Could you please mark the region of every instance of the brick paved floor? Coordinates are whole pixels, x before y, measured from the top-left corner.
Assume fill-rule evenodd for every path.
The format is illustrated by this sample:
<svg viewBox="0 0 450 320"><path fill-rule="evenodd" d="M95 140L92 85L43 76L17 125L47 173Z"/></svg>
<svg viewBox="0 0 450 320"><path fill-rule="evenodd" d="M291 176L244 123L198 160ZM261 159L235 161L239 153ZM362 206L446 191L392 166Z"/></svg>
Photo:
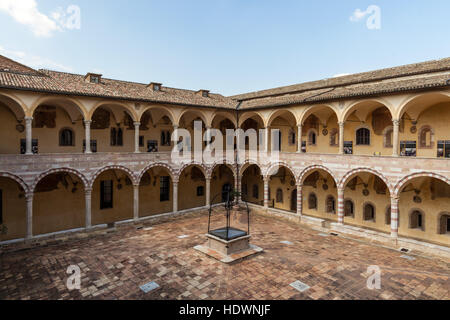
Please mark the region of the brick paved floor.
<svg viewBox="0 0 450 320"><path fill-rule="evenodd" d="M339 237L322 237L317 231L285 221L259 216L252 217L252 243L265 249L263 253L231 266L222 264L193 249L195 245L205 242L204 234L207 221L205 216L197 216L154 225L152 230L136 230L133 226L91 237L23 251L7 253L0 256L0 299L450 299L450 261L417 257L412 261L402 258L403 253ZM82 270L81 290L70 291L66 288L67 266L77 264ZM382 290L370 290L366 289L367 269L369 265L378 265L382 271ZM162 287L145 295L138 286L154 280ZM298 279L311 288L302 294L288 285ZM279 243L286 240L294 243L290 245ZM189 235L179 240L179 235Z"/></svg>

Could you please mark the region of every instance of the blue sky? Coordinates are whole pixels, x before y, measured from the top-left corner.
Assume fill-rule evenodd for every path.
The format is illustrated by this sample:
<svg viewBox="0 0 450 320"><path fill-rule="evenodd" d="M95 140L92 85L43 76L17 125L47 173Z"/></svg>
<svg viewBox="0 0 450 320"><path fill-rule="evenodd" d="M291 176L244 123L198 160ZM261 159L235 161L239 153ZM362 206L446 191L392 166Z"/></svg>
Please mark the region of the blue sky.
<svg viewBox="0 0 450 320"><path fill-rule="evenodd" d="M169 86L196 90L201 88L229 95L330 77L339 74L352 73L446 57L450 56L449 18L450 4L449 0L344 1L328 0L307 1L225 0L162 1L76 0L0 0L0 53L37 67L44 67L84 74L90 71L101 72L105 77L147 83L154 81ZM79 6L81 14L81 29L67 29L63 24L49 23L57 19L51 14L61 8L65 10L70 5ZM357 22L349 20L357 8L364 12L372 4L381 9L381 29L373 30L366 26L367 15ZM44 28L48 34L36 34L36 28ZM10 7L20 2L25 8ZM30 12L37 16L29 19Z"/></svg>

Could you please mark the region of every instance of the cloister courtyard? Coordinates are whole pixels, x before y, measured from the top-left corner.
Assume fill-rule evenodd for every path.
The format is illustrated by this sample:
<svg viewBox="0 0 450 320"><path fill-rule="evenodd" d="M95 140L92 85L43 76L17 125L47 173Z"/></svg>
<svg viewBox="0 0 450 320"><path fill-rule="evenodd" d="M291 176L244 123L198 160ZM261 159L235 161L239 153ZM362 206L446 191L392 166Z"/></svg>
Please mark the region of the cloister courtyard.
<svg viewBox="0 0 450 320"><path fill-rule="evenodd" d="M224 264L195 250L194 246L204 243L207 224L207 215L199 213L161 223L123 226L114 229L105 229L58 239L42 240L35 247L19 250L7 250L0 255L0 299L159 299L206 300L225 299L299 299L439 299L450 300L450 261L442 257L428 256L416 251L405 253L374 244L362 239L351 239L341 235L331 235L294 222L255 214L251 215L251 227L252 243L263 248L264 252L230 265ZM78 265L81 271L81 290L69 290L66 285L69 275L66 269L71 265ZM368 266L377 265L381 271L381 289L368 290L367 286ZM139 287L153 281L159 285L158 289L145 293ZM289 284L299 280L310 288L300 293Z"/></svg>

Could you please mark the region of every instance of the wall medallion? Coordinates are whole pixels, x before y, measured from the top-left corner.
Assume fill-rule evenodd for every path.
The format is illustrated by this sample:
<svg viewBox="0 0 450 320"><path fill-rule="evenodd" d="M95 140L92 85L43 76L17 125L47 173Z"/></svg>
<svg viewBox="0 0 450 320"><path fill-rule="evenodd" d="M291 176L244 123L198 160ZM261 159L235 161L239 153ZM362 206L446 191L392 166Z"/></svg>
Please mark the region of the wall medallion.
<svg viewBox="0 0 450 320"><path fill-rule="evenodd" d="M422 201L421 197L416 195L416 196L413 197L413 201L416 203L422 203Z"/></svg>
<svg viewBox="0 0 450 320"><path fill-rule="evenodd" d="M410 128L410 132L413 134L415 134L417 131L417 127L415 126L413 126Z"/></svg>
<svg viewBox="0 0 450 320"><path fill-rule="evenodd" d="M370 192L368 189L363 189L362 194L365 196L369 196Z"/></svg>
<svg viewBox="0 0 450 320"><path fill-rule="evenodd" d="M323 129L322 132L323 135L326 136L328 135L328 130L327 129Z"/></svg>

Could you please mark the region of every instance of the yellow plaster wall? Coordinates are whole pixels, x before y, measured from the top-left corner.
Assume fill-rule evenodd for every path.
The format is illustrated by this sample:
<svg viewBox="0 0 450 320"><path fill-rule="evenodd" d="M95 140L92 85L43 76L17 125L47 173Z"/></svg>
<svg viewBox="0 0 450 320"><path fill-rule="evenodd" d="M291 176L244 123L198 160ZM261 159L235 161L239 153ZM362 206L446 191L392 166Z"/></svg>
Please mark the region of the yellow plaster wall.
<svg viewBox="0 0 450 320"><path fill-rule="evenodd" d="M154 170L151 176L151 185L141 185L139 188L139 216L142 217L150 216L165 213L172 212L173 208L173 186L171 178L170 181L170 187L169 200L160 202L160 176L171 176L163 170ZM155 180L155 174L158 176ZM154 181L156 182L153 186Z"/></svg>
<svg viewBox="0 0 450 320"><path fill-rule="evenodd" d="M234 187L234 177L232 171L226 166L217 166L214 170L211 180L211 200L213 204L222 203L222 188L225 184L229 183L233 191ZM221 169L223 175L219 175L219 168L227 168L225 169Z"/></svg>
<svg viewBox="0 0 450 320"><path fill-rule="evenodd" d="M21 133L16 130L17 120L15 116L9 108L5 106L0 103L0 141L1 139L0 148L0 154L20 154L20 140L25 138L25 130ZM25 127L25 120L20 123Z"/></svg>
<svg viewBox="0 0 450 320"><path fill-rule="evenodd" d="M85 226L85 203L83 183L75 176L71 174L72 180L79 182L75 193L71 192L72 186L70 183L67 190L60 182L57 189L49 192L35 192L33 202L33 234L36 235L49 233L83 227Z"/></svg>
<svg viewBox="0 0 450 320"><path fill-rule="evenodd" d="M133 216L133 188L132 184L128 185L125 182L125 178L126 174L120 170L116 170L117 175L121 179L122 189L118 191L118 183L115 175L111 169L100 174L94 182L92 194L92 225L109 223L131 219ZM113 208L109 209L100 209L100 180L113 180Z"/></svg>
<svg viewBox="0 0 450 320"><path fill-rule="evenodd" d="M180 176L178 190L178 210L183 210L192 208L203 207L206 205L206 183L204 178L195 180L195 181L191 180L190 173L186 177L186 173L191 171L188 169L183 171L183 172ZM197 187L202 186L204 187L204 196L197 196Z"/></svg>
<svg viewBox="0 0 450 320"><path fill-rule="evenodd" d="M0 177L0 188L3 194L3 225L7 227L7 234L0 234L0 241L2 241L20 238L24 238L26 234L26 202L24 192L18 183L13 180L8 178Z"/></svg>

